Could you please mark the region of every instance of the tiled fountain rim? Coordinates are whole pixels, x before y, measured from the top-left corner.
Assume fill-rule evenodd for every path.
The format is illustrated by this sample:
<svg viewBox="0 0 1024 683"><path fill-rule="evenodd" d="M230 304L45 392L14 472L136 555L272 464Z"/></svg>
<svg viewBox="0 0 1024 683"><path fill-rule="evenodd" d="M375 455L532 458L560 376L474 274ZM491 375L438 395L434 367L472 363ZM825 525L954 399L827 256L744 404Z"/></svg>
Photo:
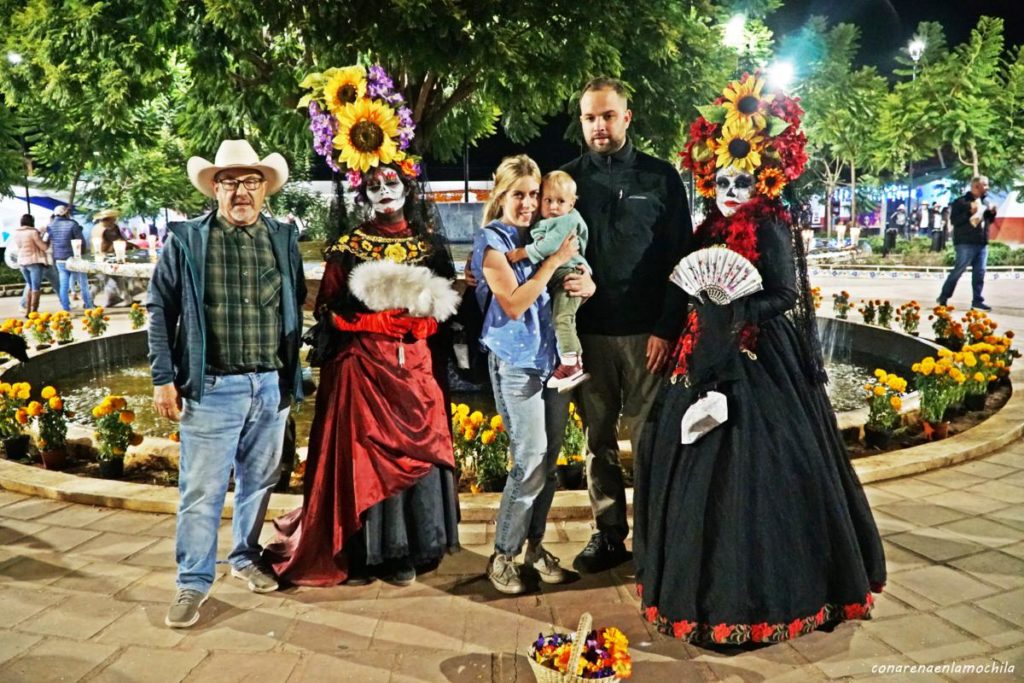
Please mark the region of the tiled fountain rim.
<svg viewBox="0 0 1024 683"><path fill-rule="evenodd" d="M938 442L855 460L854 467L861 481L867 483L908 476L982 457L1020 438L1024 433L1024 396L1015 391L1002 409L984 422L965 432ZM169 514L175 514L178 501L177 488L81 477L0 459L0 488L28 495L93 505ZM145 330L80 342L44 352L47 369L61 368L64 364L98 352L99 346L126 354L146 345ZM591 519L591 509L586 491L558 491L549 517L554 520ZM494 518L501 494L482 493L460 497L462 522L489 522ZM267 519L272 519L301 505L301 495L274 493L267 514ZM159 437L147 437L139 450L164 456L177 452L177 444ZM31 381L32 361L26 365L7 366L0 371L0 381ZM91 430L74 425L68 434L71 439L91 441ZM1010 378L1016 384L1024 380L1024 365L1019 365ZM223 514L227 518L232 515L233 499L230 493ZM629 488L626 499L631 504L633 491Z"/></svg>

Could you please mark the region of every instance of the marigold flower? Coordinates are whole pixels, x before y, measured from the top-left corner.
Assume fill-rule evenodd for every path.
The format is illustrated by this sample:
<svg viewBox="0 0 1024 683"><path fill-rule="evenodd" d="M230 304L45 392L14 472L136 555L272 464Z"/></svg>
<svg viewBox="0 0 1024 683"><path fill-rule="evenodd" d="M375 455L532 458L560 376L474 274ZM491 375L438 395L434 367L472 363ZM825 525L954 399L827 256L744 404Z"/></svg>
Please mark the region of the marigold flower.
<svg viewBox="0 0 1024 683"><path fill-rule="evenodd" d="M37 417L43 413L44 409L41 403L37 401L31 401L28 405L26 409L29 416L33 417Z"/></svg>
<svg viewBox="0 0 1024 683"><path fill-rule="evenodd" d="M486 429L481 434L481 442L485 445L490 445L495 442L496 436L496 432L490 429Z"/></svg>
<svg viewBox="0 0 1024 683"><path fill-rule="evenodd" d="M492 429L497 430L503 428L503 419L500 414L496 414L490 420L489 424Z"/></svg>
<svg viewBox="0 0 1024 683"><path fill-rule="evenodd" d="M880 386L875 386L874 389L874 394L879 397L884 396L886 392L885 391L884 387Z"/></svg>
<svg viewBox="0 0 1024 683"><path fill-rule="evenodd" d="M485 419L481 411L474 411L469 417L470 420L474 427L479 427L484 423Z"/></svg>
<svg viewBox="0 0 1024 683"><path fill-rule="evenodd" d="M121 423L126 424L132 424L135 418L134 412L129 410L125 410L120 412L119 419Z"/></svg>
<svg viewBox="0 0 1024 683"><path fill-rule="evenodd" d="M41 393L41 397L47 400L57 395L57 392L55 388L51 386L47 386L42 389Z"/></svg>
<svg viewBox="0 0 1024 683"><path fill-rule="evenodd" d="M129 443L133 446L137 446L142 443L144 438L142 434L133 432L130 438Z"/></svg>
<svg viewBox="0 0 1024 683"><path fill-rule="evenodd" d="M890 403L893 409L897 411L900 411L902 407L902 399L898 396L894 396L890 398Z"/></svg>
<svg viewBox="0 0 1024 683"><path fill-rule="evenodd" d="M49 407L53 410L63 410L63 402L60 396L54 396L49 399Z"/></svg>
<svg viewBox="0 0 1024 683"><path fill-rule="evenodd" d="M180 435L178 431L174 431L169 434L168 437L172 442L179 443L180 441Z"/></svg>
<svg viewBox="0 0 1024 683"><path fill-rule="evenodd" d="M28 420L28 414L24 408L18 408L15 414L15 420L21 424L27 424Z"/></svg>

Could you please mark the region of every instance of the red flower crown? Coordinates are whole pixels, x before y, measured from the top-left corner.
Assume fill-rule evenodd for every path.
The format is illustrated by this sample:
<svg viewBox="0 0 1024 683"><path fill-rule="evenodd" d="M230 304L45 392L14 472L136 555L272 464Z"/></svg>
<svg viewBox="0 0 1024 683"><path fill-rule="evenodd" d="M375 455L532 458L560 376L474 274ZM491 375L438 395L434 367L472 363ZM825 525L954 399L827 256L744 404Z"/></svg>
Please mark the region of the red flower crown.
<svg viewBox="0 0 1024 683"><path fill-rule="evenodd" d="M759 73L744 73L740 79L730 83L712 104L699 107L700 115L690 127L690 138L681 154L684 166L694 173L697 191L702 197L715 197L715 174L717 169L732 166L756 175L757 181L755 188L758 194L773 199L780 195L785 185L801 175L807 162L805 134L800 130L802 111L797 98L778 93L762 93L764 82Z"/></svg>

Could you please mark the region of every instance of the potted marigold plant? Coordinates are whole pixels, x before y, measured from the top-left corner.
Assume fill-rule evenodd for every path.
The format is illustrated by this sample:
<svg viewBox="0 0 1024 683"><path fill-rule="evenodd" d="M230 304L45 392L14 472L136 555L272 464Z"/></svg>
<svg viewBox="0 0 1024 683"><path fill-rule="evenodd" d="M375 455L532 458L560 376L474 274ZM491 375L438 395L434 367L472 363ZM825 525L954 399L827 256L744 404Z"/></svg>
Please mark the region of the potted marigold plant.
<svg viewBox="0 0 1024 683"><path fill-rule="evenodd" d="M846 320L849 312L853 306L850 302L850 294L845 290L837 294L833 294L833 309L836 315L837 319Z"/></svg>
<svg viewBox="0 0 1024 683"><path fill-rule="evenodd" d="M891 302L888 300L883 300L881 301L876 301L878 326L889 329L893 318L894 309Z"/></svg>
<svg viewBox="0 0 1024 683"><path fill-rule="evenodd" d="M36 342L36 349L41 350L48 348L55 342L50 324L51 314L45 313L31 312L29 315L29 321L27 326L33 338Z"/></svg>
<svg viewBox="0 0 1024 683"><path fill-rule="evenodd" d="M898 307L895 314L896 320L906 334L914 336L918 336L918 331L920 320L920 305L915 301L910 301Z"/></svg>
<svg viewBox="0 0 1024 683"><path fill-rule="evenodd" d="M132 303L128 313L131 326L131 329L136 330L140 329L145 325L147 313L145 309L137 303Z"/></svg>
<svg viewBox="0 0 1024 683"><path fill-rule="evenodd" d="M947 435L949 423L945 416L947 408L953 401L966 378L955 366L953 359L949 356L940 356L938 360L932 357L927 357L920 362L913 365L912 370L915 374L915 384L920 393L920 412L926 440L944 439Z"/></svg>
<svg viewBox="0 0 1024 683"><path fill-rule="evenodd" d="M964 331L961 323L953 319L954 307L940 305L935 307L929 316L935 336L936 341L950 349L956 351L962 348L964 340Z"/></svg>
<svg viewBox="0 0 1024 683"><path fill-rule="evenodd" d="M37 444L45 469L58 470L65 466L67 456L66 443L68 414L64 407L63 399L54 387L46 385L41 392L41 402L31 402L27 408L29 415L35 418L38 432Z"/></svg>
<svg viewBox="0 0 1024 683"><path fill-rule="evenodd" d="M477 485L481 490L489 492L499 492L503 490L507 481L509 466L509 451L510 439L500 415L494 415L483 426L478 435L479 445L476 451L476 459L475 468Z"/></svg>
<svg viewBox="0 0 1024 683"><path fill-rule="evenodd" d="M902 402L907 386L907 381L894 373L888 373L881 369L876 369L873 378L864 386L869 407L869 416L864 428L865 442L868 446L883 449L887 447L896 428L900 425Z"/></svg>
<svg viewBox="0 0 1024 683"><path fill-rule="evenodd" d="M965 375L964 388L964 406L969 411L980 411L984 409L987 397L988 377L984 362L978 353L977 355L972 346L968 344L960 355L962 363L959 368ZM985 354L990 359L989 355Z"/></svg>
<svg viewBox="0 0 1024 683"><path fill-rule="evenodd" d="M864 324L870 325L874 325L875 323L877 312L877 307L875 301L871 300L861 302L862 305L857 309L863 319Z"/></svg>
<svg viewBox="0 0 1024 683"><path fill-rule="evenodd" d="M30 397L31 387L29 383L19 382L12 384L0 381L0 436L7 459L22 460L28 455L29 436L24 433L24 427L29 423L29 417L25 406Z"/></svg>
<svg viewBox="0 0 1024 683"><path fill-rule="evenodd" d="M51 316L50 323L50 327L56 337L56 343L59 345L65 345L74 342L73 329L73 323L70 313L65 311L58 311Z"/></svg>
<svg viewBox="0 0 1024 683"><path fill-rule="evenodd" d="M105 315L103 307L98 307L91 309L86 309L83 313L82 321L83 327L88 333L91 338L96 338L102 335L106 331L109 321L109 316Z"/></svg>
<svg viewBox="0 0 1024 683"><path fill-rule="evenodd" d="M108 395L102 402L93 408L92 413L96 421L95 437L101 476L112 479L119 479L123 477L124 459L128 446L141 444L142 436L134 432L132 425L135 415L128 407L127 402L122 396Z"/></svg>
<svg viewBox="0 0 1024 683"><path fill-rule="evenodd" d="M569 408L569 417L567 421L562 448L556 462L557 466L556 475L559 486L568 490L583 489L585 477L584 471L585 457L585 450L583 424L576 405L570 401Z"/></svg>

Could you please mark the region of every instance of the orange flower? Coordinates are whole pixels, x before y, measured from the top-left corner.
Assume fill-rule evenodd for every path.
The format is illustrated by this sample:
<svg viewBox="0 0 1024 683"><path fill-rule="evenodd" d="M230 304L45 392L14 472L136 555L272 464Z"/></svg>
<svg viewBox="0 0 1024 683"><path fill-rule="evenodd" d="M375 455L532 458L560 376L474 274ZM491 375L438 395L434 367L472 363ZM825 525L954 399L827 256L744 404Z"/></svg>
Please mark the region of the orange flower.
<svg viewBox="0 0 1024 683"><path fill-rule="evenodd" d="M53 410L63 410L63 402L60 396L54 396L49 399L49 407Z"/></svg>
<svg viewBox="0 0 1024 683"><path fill-rule="evenodd" d="M134 412L129 410L125 410L120 412L119 419L121 423L126 424L132 424L135 418Z"/></svg>
<svg viewBox="0 0 1024 683"><path fill-rule="evenodd" d="M756 187L757 192L769 198L777 198L781 193L786 184L785 176L781 169L774 167L766 167L759 172Z"/></svg>
<svg viewBox="0 0 1024 683"><path fill-rule="evenodd" d="M37 401L31 401L27 407L27 412L29 416L33 417L37 417L43 413L44 411L42 404Z"/></svg>
<svg viewBox="0 0 1024 683"><path fill-rule="evenodd" d="M175 432L170 433L168 437L171 441L176 443L180 443L180 435L178 431L173 431Z"/></svg>
<svg viewBox="0 0 1024 683"><path fill-rule="evenodd" d="M16 421L22 424L27 424L28 420L28 415L24 408L19 408L16 412L15 417Z"/></svg>

